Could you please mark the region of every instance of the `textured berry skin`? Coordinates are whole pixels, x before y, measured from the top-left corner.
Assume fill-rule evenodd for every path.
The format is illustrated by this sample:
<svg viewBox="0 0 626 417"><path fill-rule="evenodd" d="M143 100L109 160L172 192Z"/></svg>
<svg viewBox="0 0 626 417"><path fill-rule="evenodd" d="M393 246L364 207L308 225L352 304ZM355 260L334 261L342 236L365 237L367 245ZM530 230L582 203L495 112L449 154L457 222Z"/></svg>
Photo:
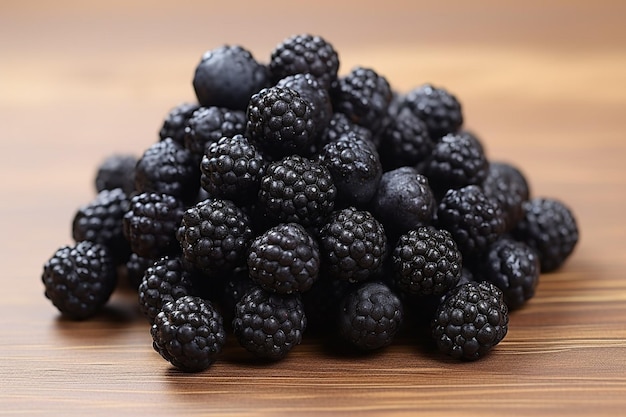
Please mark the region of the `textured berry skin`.
<svg viewBox="0 0 626 417"><path fill-rule="evenodd" d="M504 338L508 330L508 309L503 300L502 293L496 286L487 282L469 282L452 290L438 307L432 325L432 335L440 351L458 359L473 360L479 359L485 355Z"/></svg>
<svg viewBox="0 0 626 417"><path fill-rule="evenodd" d="M107 247L116 264L124 262L130 254L130 247L123 234L123 218L129 207L129 201L125 192L120 187L112 190L104 190L99 192L94 200L78 209L74 216L72 223L72 235L74 240L78 242L87 240L102 244Z"/></svg>
<svg viewBox="0 0 626 417"><path fill-rule="evenodd" d="M392 170L404 166L415 166L427 159L430 155L434 147L434 142L430 137L426 124L413 113L407 109L404 109L395 115L389 118L389 122L381 134L379 150L381 162L385 171Z"/></svg>
<svg viewBox="0 0 626 417"><path fill-rule="evenodd" d="M249 275L252 280L266 290L282 294L301 293L309 290L318 277L320 265L320 255L317 241L310 235L302 225L295 223L285 223L273 227L255 238L251 244L247 260Z"/></svg>
<svg viewBox="0 0 626 417"><path fill-rule="evenodd" d="M502 237L490 245L479 268L481 278L494 284L503 292L504 300L510 310L517 309L521 307L535 295L535 290L539 282L540 270L539 258L534 250L525 244L506 237Z"/></svg>
<svg viewBox="0 0 626 417"><path fill-rule="evenodd" d="M245 110L233 110L221 107L213 106L208 107L202 107L195 111L189 119L185 128L185 135L184 140L185 148L189 150L199 161L205 153L208 146L225 136L232 137L245 132L246 122Z"/></svg>
<svg viewBox="0 0 626 417"><path fill-rule="evenodd" d="M203 107L215 106L244 111L251 96L263 88L269 85L269 72L265 66L257 62L251 53L246 49L238 45L225 45L204 53L195 70L192 84L199 102Z"/></svg>
<svg viewBox="0 0 626 417"><path fill-rule="evenodd" d="M487 176L483 182L482 187L486 195L499 203L504 215L505 225L505 231L509 231L513 229L518 222L522 219L524 212L522 205L525 201L529 200L530 192L528 183L523 173L516 167L509 163L503 162L492 162L489 165Z"/></svg>
<svg viewBox="0 0 626 417"><path fill-rule="evenodd" d="M391 344L403 321L403 306L400 300L386 285L376 282L369 282L356 287L345 296L340 306L338 321L339 335L351 345L363 350L369 351L379 349Z"/></svg>
<svg viewBox="0 0 626 417"><path fill-rule="evenodd" d="M314 143L316 126L312 107L307 100L303 99L297 91L291 88L274 86L264 89L252 96L247 109L247 116L246 135L266 154L278 158L292 154L306 154Z"/></svg>
<svg viewBox="0 0 626 417"><path fill-rule="evenodd" d="M100 311L110 297L116 285L117 278L113 260L105 246L89 241L81 241L72 246L65 246L56 251L50 259L44 264L42 278L45 288L45 295L62 314L72 319L80 320L90 318Z"/></svg>
<svg viewBox="0 0 626 417"><path fill-rule="evenodd" d="M430 84L424 84L408 92L400 101L399 107L407 107L422 120L426 123L431 138L435 141L449 133L455 133L463 126L463 117L461 105L455 96L443 88L434 86Z"/></svg>
<svg viewBox="0 0 626 417"><path fill-rule="evenodd" d="M259 287L254 287L245 294L237 304L235 308L235 317L233 321L233 331L240 345L248 351L260 358L276 361L284 358L293 348L301 343L303 334L306 328L307 322L302 301L299 295L282 295L266 291Z"/></svg>
<svg viewBox="0 0 626 417"><path fill-rule="evenodd" d="M356 67L349 73L337 81L331 90L331 97L335 111L346 114L351 121L367 128L376 134L380 131L384 124L392 97L392 90L386 78L380 75L370 68Z"/></svg>
<svg viewBox="0 0 626 417"><path fill-rule="evenodd" d="M105 190L112 190L116 188L122 188L127 195L132 194L135 189L134 181L135 171L135 167L138 159L133 155L127 154L113 154L104 159L97 169L95 180L95 187L98 192Z"/></svg>
<svg viewBox="0 0 626 417"><path fill-rule="evenodd" d="M448 190L440 202L437 213L438 226L448 230L452 235L463 255L465 261L470 262L485 251L489 245L497 240L504 233L504 218L499 205L487 197L480 187L472 184L461 188Z"/></svg>
<svg viewBox="0 0 626 417"><path fill-rule="evenodd" d="M232 137L223 137L218 141L210 144L200 164L201 176L201 186L211 197L226 199L242 203L249 203L255 201L257 195L261 178L265 171L266 161L257 149L242 135L236 135Z"/></svg>
<svg viewBox="0 0 626 417"><path fill-rule="evenodd" d="M442 295L458 284L461 275L462 265L462 256L449 232L430 226L424 226L407 232L401 236L392 253L392 262L396 287L404 293L415 296Z"/></svg>
<svg viewBox="0 0 626 417"><path fill-rule="evenodd" d="M153 339L153 348L166 360L181 371L188 372L199 372L205 370L213 364L221 352L226 340L222 317L210 302L201 298L187 295L164 304L161 311L156 316L150 331Z"/></svg>
<svg viewBox="0 0 626 417"><path fill-rule="evenodd" d="M337 74L339 67L339 60L338 55L333 46L322 37L309 34L297 34L285 39L275 47L271 54L269 67L274 83L287 76L297 74L304 74L309 73L317 78L322 87L328 90L333 82L337 79Z"/></svg>
<svg viewBox="0 0 626 417"><path fill-rule="evenodd" d="M320 163L328 169L338 192L337 197L338 205L347 206L353 205L362 207L370 201L376 192L382 175L382 167L378 153L371 142L358 136L353 131L324 146L319 155Z"/></svg>
<svg viewBox="0 0 626 417"><path fill-rule="evenodd" d="M324 147L325 145L335 141L346 135L354 135L363 140L367 140L371 142L376 149L378 136L374 136L370 130L353 122L343 113L334 112L327 126L325 131L320 139L319 144L320 149Z"/></svg>
<svg viewBox="0 0 626 417"><path fill-rule="evenodd" d="M515 239L525 243L535 250L539 256L541 272L550 272L559 268L572 253L579 239L579 232L576 220L570 208L564 203L554 198L537 197L523 203L524 216L510 233Z"/></svg>
<svg viewBox="0 0 626 417"><path fill-rule="evenodd" d="M198 191L200 174L199 169L192 154L186 149L177 144L173 139L168 138L155 143L146 149L137 163L135 171L135 187L138 193L150 192L168 194L186 201L194 199Z"/></svg>
<svg viewBox="0 0 626 417"><path fill-rule="evenodd" d="M177 231L176 236L181 246L184 259L189 262L200 271L208 275L230 270L245 263L245 257L252 238L252 231L249 217L244 211L228 200L209 199L198 203L185 211L182 218L181 224Z"/></svg>
<svg viewBox="0 0 626 417"><path fill-rule="evenodd" d="M159 134L160 141L171 137L176 143L184 147L185 129L189 120L195 111L199 109L200 105L196 103L183 102L171 109L170 110L164 119Z"/></svg>
<svg viewBox="0 0 626 417"><path fill-rule="evenodd" d="M367 280L376 274L381 269L387 254L387 240L384 228L374 217L370 212L356 209L352 206L332 213L329 218L327 223L320 229L319 238L322 255L322 261L326 268L327 272L331 277L352 282L359 282Z"/></svg>
<svg viewBox="0 0 626 417"><path fill-rule="evenodd" d="M266 216L275 223L284 223L295 222L307 226L320 225L333 210L337 191L329 171L320 164L298 155L291 155L280 160L270 163L261 181L258 199L259 207Z"/></svg>
<svg viewBox="0 0 626 417"><path fill-rule="evenodd" d="M184 210L183 204L178 198L165 194L146 192L133 196L130 201L130 206L123 219L123 231L134 253L146 258L156 259L166 254L180 252L180 248L176 239L176 232L179 226Z"/></svg>

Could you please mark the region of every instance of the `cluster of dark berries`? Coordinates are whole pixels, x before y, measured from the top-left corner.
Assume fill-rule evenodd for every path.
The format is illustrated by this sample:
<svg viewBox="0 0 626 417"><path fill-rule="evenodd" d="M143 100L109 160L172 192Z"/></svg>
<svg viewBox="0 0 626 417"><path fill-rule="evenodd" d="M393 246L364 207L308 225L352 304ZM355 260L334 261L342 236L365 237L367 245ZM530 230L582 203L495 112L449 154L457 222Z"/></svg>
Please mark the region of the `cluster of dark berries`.
<svg viewBox="0 0 626 417"><path fill-rule="evenodd" d="M568 206L555 199L532 196L524 173L510 163L490 160L480 139L465 128L461 104L451 92L428 83L403 93L394 90L386 78L371 68L357 67L339 76L339 56L331 44L321 37L303 34L284 39L271 53L268 64L260 63L242 46L224 46L205 52L194 71L193 86L197 102L178 104L165 115L157 141L137 157L113 154L99 166L96 177L97 197L77 211L71 228L76 245L60 248L44 265L45 296L66 316L81 320L95 315L108 300L122 273L138 292L139 307L151 325L154 349L179 369L191 372L206 369L219 356L229 333L251 354L270 361L285 358L307 331L338 338L354 349L369 351L389 346L402 328L409 334L421 334L416 323L429 322L428 334L442 352L464 360L482 357L506 336L510 311L521 307L535 294L540 274L558 269L572 252L578 240L577 224Z"/></svg>

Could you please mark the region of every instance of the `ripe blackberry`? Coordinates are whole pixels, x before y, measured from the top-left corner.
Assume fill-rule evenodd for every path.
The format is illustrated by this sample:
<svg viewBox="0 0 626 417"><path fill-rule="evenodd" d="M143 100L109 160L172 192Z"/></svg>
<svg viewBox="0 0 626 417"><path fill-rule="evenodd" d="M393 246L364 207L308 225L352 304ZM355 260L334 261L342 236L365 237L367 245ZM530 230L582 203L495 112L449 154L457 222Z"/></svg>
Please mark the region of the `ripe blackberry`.
<svg viewBox="0 0 626 417"><path fill-rule="evenodd" d="M95 180L95 187L98 192L105 190L112 190L116 188L120 188L128 195L132 194L135 189L135 167L138 159L133 155L127 154L113 154L104 159L97 169Z"/></svg>
<svg viewBox="0 0 626 417"><path fill-rule="evenodd" d="M442 295L457 285L461 276L462 264L462 256L449 231L438 229L432 226L424 226L407 232L400 237L392 253L392 261L396 286L401 291L413 296Z"/></svg>
<svg viewBox="0 0 626 417"><path fill-rule="evenodd" d="M378 136L374 136L370 130L353 122L343 113L335 112L330 119L325 131L321 137L319 143L319 149L323 148L325 145L335 141L347 134L353 134L362 139L372 142L374 148L377 148L377 144Z"/></svg>
<svg viewBox="0 0 626 417"><path fill-rule="evenodd" d="M482 187L486 195L499 203L504 215L505 225L505 231L509 231L513 229L518 222L522 219L524 212L522 205L524 201L529 200L530 192L528 183L525 177L521 171L510 163L493 161L489 165L487 176L483 182Z"/></svg>
<svg viewBox="0 0 626 417"><path fill-rule="evenodd" d="M77 242L88 240L106 246L114 260L117 264L125 262L130 254L130 247L124 236L123 229L123 218L129 207L129 198L121 188L110 190L103 190L98 193L94 200L78 209L74 216L72 223L72 238Z"/></svg>
<svg viewBox="0 0 626 417"><path fill-rule="evenodd" d="M269 65L270 72L274 83L287 76L295 74L302 74L309 73L316 77L324 88L328 90L333 82L337 79L337 74L339 67L339 60L338 55L333 46L322 37L309 34L297 34L285 39L275 47L271 54Z"/></svg>
<svg viewBox="0 0 626 417"><path fill-rule="evenodd" d="M166 194L146 192L131 197L130 206L123 218L123 231L134 253L146 258L156 259L167 254L179 252L180 248L176 239L176 232L180 224L184 210L183 203L176 197Z"/></svg>
<svg viewBox="0 0 626 417"><path fill-rule="evenodd" d="M463 124L463 117L461 105L455 96L443 88L437 87L430 84L425 84L409 91L400 101L399 106L408 108L422 120L426 123L431 138L436 141L447 134L457 132Z"/></svg>
<svg viewBox="0 0 626 417"><path fill-rule="evenodd" d="M367 128L377 135L384 126L388 110L392 97L392 91L387 79L370 68L356 67L349 73L337 81L331 90L331 95L334 111L345 113L351 121Z"/></svg>
<svg viewBox="0 0 626 417"><path fill-rule="evenodd" d="M524 216L510 233L515 239L525 243L535 250L539 256L541 272L550 272L559 268L572 253L579 239L579 233L576 220L571 210L565 203L553 198L536 197L523 203Z"/></svg>
<svg viewBox="0 0 626 417"><path fill-rule="evenodd" d="M236 135L232 137L223 137L218 141L210 144L200 164L201 176L201 186L211 197L227 199L237 202L248 203L256 199L261 178L265 171L266 162L258 150L242 135Z"/></svg>
<svg viewBox="0 0 626 417"><path fill-rule="evenodd" d="M524 243L506 237L502 237L489 246L479 268L481 278L497 286L503 293L504 300L510 310L519 308L534 296L540 274L539 258L534 250Z"/></svg>
<svg viewBox="0 0 626 417"><path fill-rule="evenodd" d="M347 206L363 206L369 202L377 191L382 174L382 166L377 152L371 142L363 139L353 132L349 132L336 140L324 146L319 155L320 163L327 168L331 175L338 192L337 195L338 205Z"/></svg>
<svg viewBox="0 0 626 417"><path fill-rule="evenodd" d="M192 154L186 149L177 144L173 139L168 138L155 143L145 150L142 156L137 163L135 173L135 187L138 193L148 192L168 194L186 201L194 199L199 189L199 183L200 173Z"/></svg>
<svg viewBox="0 0 626 417"><path fill-rule="evenodd" d="M346 295L340 305L338 321L338 327L340 336L351 345L363 350L369 351L382 348L391 344L403 321L403 306L400 300L386 285L376 282L367 282L355 288Z"/></svg>
<svg viewBox="0 0 626 417"><path fill-rule="evenodd" d="M164 304L161 311L156 316L150 331L153 341L153 348L166 360L181 371L188 372L199 372L204 370L214 363L226 342L226 337L221 316L211 303L201 298L187 295Z"/></svg>
<svg viewBox="0 0 626 417"><path fill-rule="evenodd" d="M213 106L208 107L202 107L195 111L189 119L185 128L184 145L193 154L198 162L205 153L208 146L225 136L232 137L245 132L246 122L246 115L244 110L233 110L221 107Z"/></svg>
<svg viewBox="0 0 626 417"><path fill-rule="evenodd" d="M284 223L271 228L254 239L251 244L247 260L249 275L252 280L266 290L282 294L301 293L309 290L318 277L320 264L320 257L318 243L299 223Z"/></svg>
<svg viewBox="0 0 626 417"><path fill-rule="evenodd" d="M225 45L204 53L195 70L192 84L198 100L202 106L207 107L211 106L222 107L237 110L245 110L251 96L263 88L269 85L269 72L265 66L257 62L249 51L238 45Z"/></svg>
<svg viewBox="0 0 626 417"><path fill-rule="evenodd" d="M296 346L300 344L307 324L307 320L304 311L304 307L299 294L283 295L266 291L259 287L254 287L245 294L237 304L235 310L235 317L233 321L233 331L240 345L248 351L261 358L275 361L282 359Z"/></svg>
<svg viewBox="0 0 626 417"><path fill-rule="evenodd" d="M440 202L437 213L437 219L439 227L448 230L452 235L463 255L465 261L471 262L478 255L482 254L490 244L496 241L504 233L504 224L503 215L499 205L494 201L488 198L478 185L469 185L461 188L448 190Z"/></svg>
<svg viewBox="0 0 626 417"><path fill-rule="evenodd" d="M176 236L181 246L184 259L189 262L200 271L208 275L230 270L243 264L252 236L249 216L241 209L229 200L208 199L191 207L184 212L180 226L177 231Z"/></svg>
<svg viewBox="0 0 626 417"><path fill-rule="evenodd" d="M328 169L318 163L298 155L291 155L280 160L270 163L261 181L258 199L259 208L267 218L276 223L286 223L295 222L307 226L320 225L333 209L337 191Z"/></svg>
<svg viewBox="0 0 626 417"><path fill-rule="evenodd" d="M436 202L426 177L422 175L414 167L403 167L383 173L377 190L372 201L372 212L383 224L388 232L398 235L415 228L431 223L436 209Z"/></svg>
<svg viewBox="0 0 626 417"><path fill-rule="evenodd" d="M107 248L103 245L89 241L81 241L72 246L65 246L57 250L45 264L43 269L42 280L45 287L45 295L62 314L72 319L80 320L90 318L100 311L110 297L116 285L117 278L114 263Z"/></svg>
<svg viewBox="0 0 626 417"><path fill-rule="evenodd" d="M296 90L286 87L280 87L274 86L260 91L252 96L247 109L247 116L246 135L265 153L275 158L281 157L296 153L303 154L309 151L315 140L316 121L309 101L302 98Z"/></svg>
<svg viewBox="0 0 626 417"><path fill-rule="evenodd" d="M159 132L159 137L161 141L167 138L172 138L177 143L182 146L184 146L185 131L188 121L196 110L200 109L200 105L196 103L183 102L171 109L166 116Z"/></svg>
<svg viewBox="0 0 626 417"><path fill-rule="evenodd" d="M502 293L496 286L487 282L470 282L457 287L450 292L439 306L432 324L432 335L440 351L459 359L474 360L482 357L486 354L504 338L508 330L508 309L503 300Z"/></svg>
<svg viewBox="0 0 626 417"><path fill-rule="evenodd" d="M389 122L385 128L381 133L379 150L381 162L385 171L392 170L404 166L416 166L425 160L429 157L435 145L433 140L430 138L426 124L413 113L406 108L389 118Z"/></svg>
<svg viewBox="0 0 626 417"><path fill-rule="evenodd" d="M370 212L358 210L352 206L341 210L333 212L326 223L320 229L319 238L323 264L331 277L352 282L359 282L367 280L381 269L387 253L387 239L383 226Z"/></svg>

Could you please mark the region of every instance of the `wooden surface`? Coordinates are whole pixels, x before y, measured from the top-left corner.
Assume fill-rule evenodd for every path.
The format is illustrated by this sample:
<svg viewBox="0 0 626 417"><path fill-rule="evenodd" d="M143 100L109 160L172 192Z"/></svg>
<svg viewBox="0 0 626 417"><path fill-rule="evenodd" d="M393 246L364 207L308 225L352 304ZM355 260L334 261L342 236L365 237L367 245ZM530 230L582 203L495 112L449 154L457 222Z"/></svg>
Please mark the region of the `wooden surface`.
<svg viewBox="0 0 626 417"><path fill-rule="evenodd" d="M231 2L110 1L98 5L75 1L43 2L6 0L0 3L0 232L0 352L0 415L326 415L346 414L371 415L624 415L626 408L626 226L624 220L626 197L626 38L624 1L517 2L509 6L493 1L455 2L439 7L436 2L406 1L377 3L316 1L306 3L264 2L242 5ZM137 313L133 294L115 293L108 309L94 320L78 323L63 320L43 295L42 265L58 247L71 242L70 223L75 210L94 196L93 179L97 163L114 152L140 153L155 140L163 117L175 104L193 99L191 75L203 51L228 43L243 44L265 63L273 46L290 34L305 32L319 33L333 43L340 54L342 74L355 65L370 66L385 76L401 92L428 81L453 91L463 104L467 125L482 137L490 158L511 161L523 169L531 183L533 194L560 198L571 206L579 222L582 237L572 257L558 272L542 275L536 297L523 309L512 314L508 336L486 359L464 364L443 357L409 336L379 354L362 357L338 355L313 339L296 348L286 360L268 367L251 363L230 338L224 358L204 373L187 375L176 372L152 350L147 323Z"/></svg>

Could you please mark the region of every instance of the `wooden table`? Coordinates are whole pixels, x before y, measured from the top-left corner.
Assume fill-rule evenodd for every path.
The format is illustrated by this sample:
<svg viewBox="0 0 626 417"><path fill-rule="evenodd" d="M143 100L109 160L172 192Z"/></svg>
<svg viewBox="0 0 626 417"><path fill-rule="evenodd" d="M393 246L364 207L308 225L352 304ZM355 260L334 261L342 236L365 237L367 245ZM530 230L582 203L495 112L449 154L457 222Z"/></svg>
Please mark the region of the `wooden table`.
<svg viewBox="0 0 626 417"><path fill-rule="evenodd" d="M435 2L407 1L379 3L315 1L303 6L274 1L242 5L231 2L110 1L96 6L66 0L55 2L1 2L0 7L1 256L0 327L0 415L334 415L342 413L364 415L622 415L626 414L626 288L625 271L626 135L626 3L619 1L518 2L508 6L485 0L440 6ZM152 350L147 322L138 315L133 294L116 292L107 311L92 320L78 323L64 320L43 296L42 265L58 247L71 242L70 223L76 209L93 198L95 168L106 156L118 152L140 153L156 140L163 116L178 103L194 99L190 78L202 52L225 43L245 45L262 62L281 39L300 31L321 34L340 52L342 74L356 65L373 67L401 92L428 81L454 92L463 104L467 126L481 136L491 159L508 160L522 168L531 182L533 195L559 198L573 207L582 235L574 254L558 272L542 275L537 294L527 306L511 315L510 330L504 341L485 359L465 364L443 357L407 337L377 355L358 357L335 355L315 340L308 340L283 361L266 367L250 363L230 338L224 358L204 373L188 375L176 372Z"/></svg>

